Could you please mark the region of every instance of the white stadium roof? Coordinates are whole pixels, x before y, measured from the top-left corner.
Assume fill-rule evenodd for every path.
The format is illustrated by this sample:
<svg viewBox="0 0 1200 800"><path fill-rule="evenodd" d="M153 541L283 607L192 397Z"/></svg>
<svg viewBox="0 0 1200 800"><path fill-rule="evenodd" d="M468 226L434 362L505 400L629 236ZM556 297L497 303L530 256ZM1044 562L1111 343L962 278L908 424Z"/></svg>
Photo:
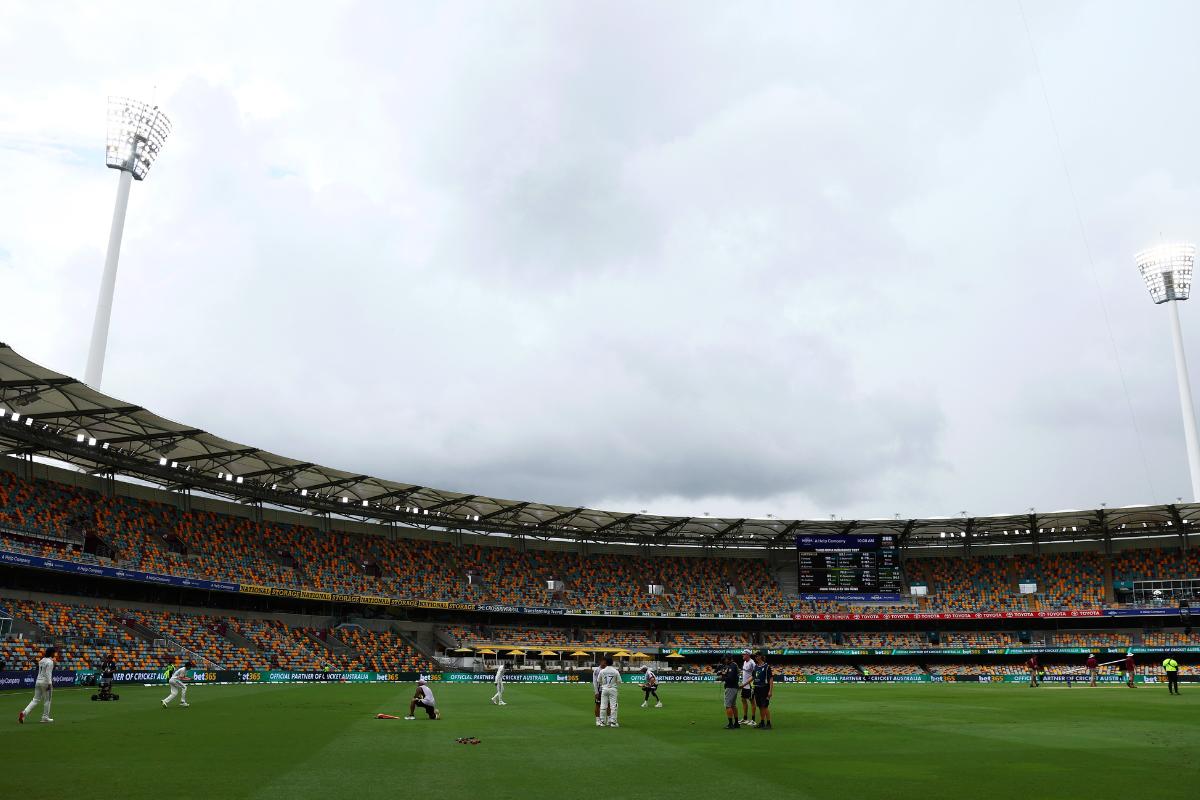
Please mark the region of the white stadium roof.
<svg viewBox="0 0 1200 800"><path fill-rule="evenodd" d="M166 419L144 408L97 392L75 379L36 364L0 342L0 454L12 457L41 457L72 463L94 474L135 477L172 491L199 491L245 503L420 528L600 542L731 547L789 546L797 534L897 533L910 545L948 545L958 538L964 544L1046 542L1140 535L1185 534L1200 517L1200 503L992 516L914 519L802 520L657 516L501 499L388 480L279 455Z"/></svg>

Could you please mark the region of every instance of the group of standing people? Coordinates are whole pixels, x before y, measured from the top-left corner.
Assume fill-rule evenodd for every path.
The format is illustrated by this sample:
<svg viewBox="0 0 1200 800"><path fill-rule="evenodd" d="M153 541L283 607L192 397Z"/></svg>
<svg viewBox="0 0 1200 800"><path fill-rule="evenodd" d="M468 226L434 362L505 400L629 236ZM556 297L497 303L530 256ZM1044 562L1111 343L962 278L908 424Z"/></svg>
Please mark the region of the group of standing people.
<svg viewBox="0 0 1200 800"><path fill-rule="evenodd" d="M1134 653L1130 649L1123 658L1101 664L1094 653L1089 653L1084 666L1089 678L1089 687L1098 686L1099 667L1113 664L1121 664L1126 685L1130 688L1138 688L1135 681L1137 668ZM1179 662L1172 656L1168 655L1162 663L1170 694L1179 695ZM1030 678L1029 687L1036 687L1040 685L1045 675L1045 669L1040 666L1036 653L1028 659L1026 663ZM1080 671L1068 669L1064 673L1067 687L1071 685L1072 674Z"/></svg>
<svg viewBox="0 0 1200 800"><path fill-rule="evenodd" d="M736 730L742 725L757 727L761 730L771 730L773 726L769 707L774 685L773 671L762 653L756 655L749 649L744 649L740 665L732 656L727 657L721 669L721 677L724 689L725 714L727 719L726 728ZM740 694L743 717L739 723L737 719L737 701Z"/></svg>
<svg viewBox="0 0 1200 800"><path fill-rule="evenodd" d="M770 706L774 685L773 671L764 654L745 649L739 664L733 656L727 656L719 671L724 690L726 729L737 729L743 725L765 730L773 729ZM593 686L595 703L595 726L618 728L620 673L609 656L603 656L593 671ZM54 668L58 655L57 647L48 647L39 661L33 700L19 713L18 722L23 723L40 702L43 706L41 722L50 723ZM441 719L441 714L427 680L422 676L410 704L407 719L414 719L417 708L424 710L430 719ZM193 663L188 662L171 672L169 679L170 694L160 702L165 708L178 697L181 707L188 707L186 682ZM656 702L655 707L662 708L657 677L649 667L642 667L644 700L641 707L647 707L652 696ZM1169 655L1162 662L1170 694L1179 695L1179 662ZM501 663L495 673L495 693L491 698L492 703L501 706L507 705L503 698L505 666ZM1038 686L1045 671L1034 654L1026 663L1032 688ZM1123 669L1128 687L1135 687L1136 661L1130 650L1124 658ZM1089 653L1085 666L1091 685L1096 687L1100 664L1094 653ZM740 695L742 713L740 724L737 718L737 703ZM1070 685L1070 670L1066 681Z"/></svg>
<svg viewBox="0 0 1200 800"><path fill-rule="evenodd" d="M40 702L42 706L41 723L53 723L54 719L50 716L53 696L53 675L55 666L59 658L59 651L57 647L52 646L45 648L43 656L38 662L34 686L34 696L18 716L18 723L23 724ZM163 708L167 708L170 702L179 697L181 707L187 708L187 688L188 672L195 666L189 661L173 669L168 678L170 694L160 702ZM110 672L113 666L111 656L101 664L101 670Z"/></svg>
<svg viewBox="0 0 1200 800"><path fill-rule="evenodd" d="M610 656L602 656L598 666L593 668L593 685L595 696L595 723L597 727L619 727L618 719L619 701L619 688L621 681L621 676L619 671L614 665Z"/></svg>

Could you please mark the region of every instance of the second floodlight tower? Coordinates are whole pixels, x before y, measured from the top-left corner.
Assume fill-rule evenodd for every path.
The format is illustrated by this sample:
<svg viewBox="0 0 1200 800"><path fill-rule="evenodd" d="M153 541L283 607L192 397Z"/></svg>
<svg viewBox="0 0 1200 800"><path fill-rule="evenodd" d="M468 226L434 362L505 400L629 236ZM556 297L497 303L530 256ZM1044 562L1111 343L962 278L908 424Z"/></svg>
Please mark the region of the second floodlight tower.
<svg viewBox="0 0 1200 800"><path fill-rule="evenodd" d="M106 152L106 166L120 171L117 195L85 372L85 384L98 390L102 379L120 249L132 180L144 180L170 133L170 121L158 107L125 97L110 97L108 103L108 126Z"/></svg>
<svg viewBox="0 0 1200 800"><path fill-rule="evenodd" d="M1200 502L1200 446L1177 304L1189 298L1197 246L1190 243L1175 242L1162 244L1136 253L1135 260L1155 304L1167 304L1172 332L1175 362L1191 481L1193 501Z"/></svg>

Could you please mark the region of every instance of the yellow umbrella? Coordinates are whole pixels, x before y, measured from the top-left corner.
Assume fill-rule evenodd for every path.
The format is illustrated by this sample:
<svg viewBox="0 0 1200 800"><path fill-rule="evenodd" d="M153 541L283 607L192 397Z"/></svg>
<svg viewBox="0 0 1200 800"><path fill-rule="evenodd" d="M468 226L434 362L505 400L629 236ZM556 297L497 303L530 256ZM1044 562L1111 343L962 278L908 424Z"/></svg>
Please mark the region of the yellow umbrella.
<svg viewBox="0 0 1200 800"><path fill-rule="evenodd" d="M671 659L680 659L686 657L676 652L672 652L665 657Z"/></svg>
<svg viewBox="0 0 1200 800"><path fill-rule="evenodd" d="M463 653L468 653L473 652L472 648L466 647L459 647L452 652Z"/></svg>
<svg viewBox="0 0 1200 800"><path fill-rule="evenodd" d="M630 657L631 654L625 651L621 650L611 654L615 657L624 658Z"/></svg>
<svg viewBox="0 0 1200 800"><path fill-rule="evenodd" d="M515 649L508 651L507 655L525 655L525 653L518 649Z"/></svg>
<svg viewBox="0 0 1200 800"><path fill-rule="evenodd" d="M484 648L478 651L479 653L487 655L495 655L496 651L489 649Z"/></svg>
<svg viewBox="0 0 1200 800"><path fill-rule="evenodd" d="M632 654L632 658L639 659L651 659L652 656L641 652L637 652Z"/></svg>
<svg viewBox="0 0 1200 800"><path fill-rule="evenodd" d="M576 651L570 654L575 657L583 657L590 656L591 653L583 651Z"/></svg>
<svg viewBox="0 0 1200 800"><path fill-rule="evenodd" d="M545 656L556 656L559 654L555 651L549 650L544 650L540 652L540 655Z"/></svg>

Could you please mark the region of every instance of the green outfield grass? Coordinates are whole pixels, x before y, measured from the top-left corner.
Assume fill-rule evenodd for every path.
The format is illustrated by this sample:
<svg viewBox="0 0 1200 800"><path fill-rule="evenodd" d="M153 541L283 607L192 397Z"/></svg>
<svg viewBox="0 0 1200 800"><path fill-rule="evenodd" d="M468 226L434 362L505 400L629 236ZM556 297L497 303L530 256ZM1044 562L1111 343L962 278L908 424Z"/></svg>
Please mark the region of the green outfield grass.
<svg viewBox="0 0 1200 800"><path fill-rule="evenodd" d="M489 704L490 685L435 685L444 720L376 721L376 712L404 714L412 685L199 685L190 690L191 709L161 709L164 688L120 687L120 703L92 703L84 690L56 690L53 725L15 724L27 692L0 692L5 722L0 728L4 797L169 799L206 798L431 798L673 798L677 797L872 798L1074 798L1195 797L1200 788L1200 690L1186 686L1181 697L1169 697L1165 687L1066 688L974 685L778 686L773 706L777 729L724 731L719 689L712 685L666 685L662 690L665 709L640 709L640 691L624 687L620 729L595 729L588 686L509 685L503 709ZM464 747L453 740L476 735L483 744Z"/></svg>

